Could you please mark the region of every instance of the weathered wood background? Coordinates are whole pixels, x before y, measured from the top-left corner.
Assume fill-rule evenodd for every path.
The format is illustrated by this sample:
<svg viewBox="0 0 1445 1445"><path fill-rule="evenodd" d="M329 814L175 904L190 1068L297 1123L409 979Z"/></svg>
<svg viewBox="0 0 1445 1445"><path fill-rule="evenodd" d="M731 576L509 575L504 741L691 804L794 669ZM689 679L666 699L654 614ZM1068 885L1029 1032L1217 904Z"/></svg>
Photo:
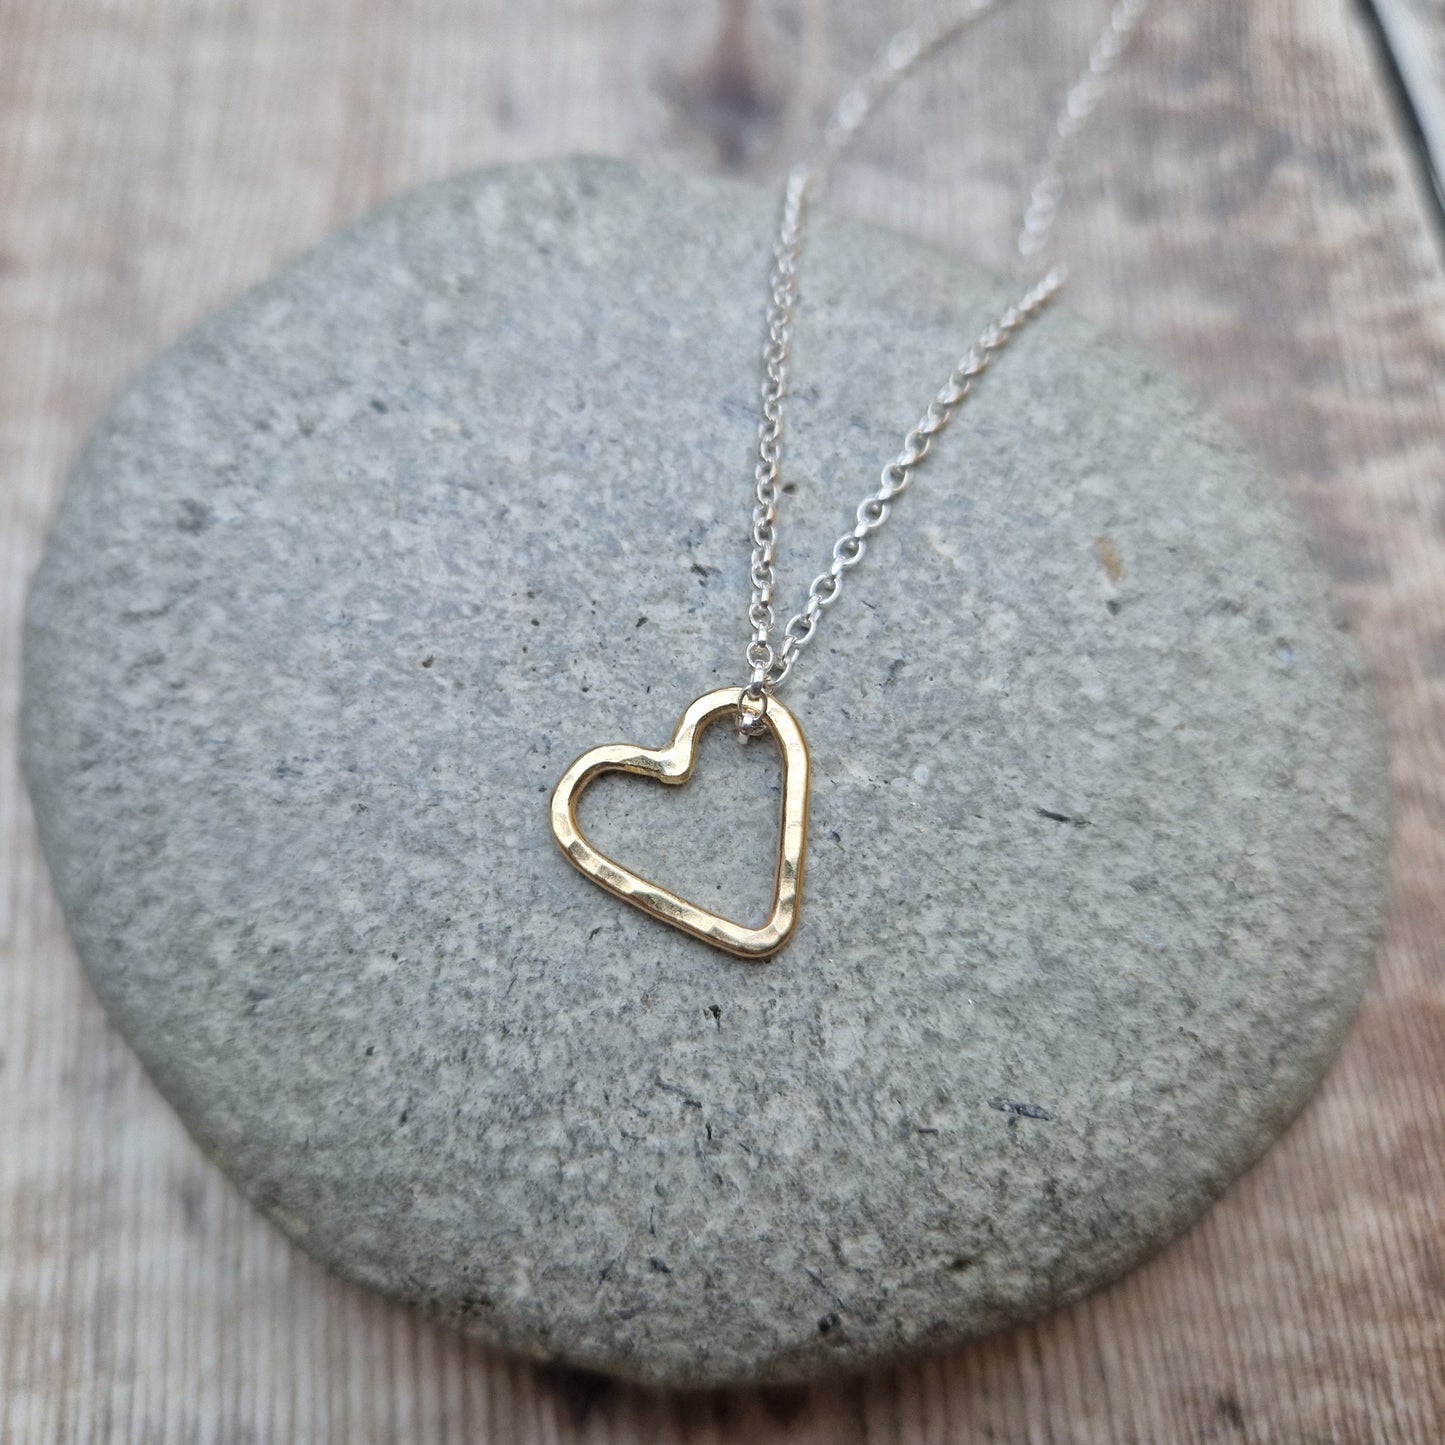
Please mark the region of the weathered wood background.
<svg viewBox="0 0 1445 1445"><path fill-rule="evenodd" d="M1315 522L1388 714L1397 823L1392 924L1364 1011L1322 1093L1277 1148L1186 1237L1128 1280L1040 1324L909 1368L807 1390L672 1399L505 1361L328 1276L246 1206L194 1147L100 1012L64 936L13 759L21 602L66 466L113 390L158 347L292 255L398 187L469 165L577 150L652 154L774 178L834 89L914 7L913 0L785 0L718 7L717 0L0 0L0 923L0 1438L7 1442L570 1442L575 1441L1438 1442L1445 1438L1445 300L1441 232L1375 27L1347 0L1162 0L1084 145L1058 242L1074 266L1073 302L1173 363L1255 442ZM893 107L836 192L836 204L1001 264L1048 112L1102 14L1102 0L1020 0ZM1430 94L1445 18L1437 0L1382 0L1433 125L1444 112ZM768 239L759 236L759 304Z"/></svg>

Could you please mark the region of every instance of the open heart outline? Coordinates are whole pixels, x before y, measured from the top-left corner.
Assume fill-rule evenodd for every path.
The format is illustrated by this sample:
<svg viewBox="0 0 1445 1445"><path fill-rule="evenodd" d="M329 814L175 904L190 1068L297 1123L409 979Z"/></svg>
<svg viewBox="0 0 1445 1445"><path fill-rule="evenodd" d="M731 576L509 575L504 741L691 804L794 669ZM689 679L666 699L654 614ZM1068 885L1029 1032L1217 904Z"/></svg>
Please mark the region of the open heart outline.
<svg viewBox="0 0 1445 1445"><path fill-rule="evenodd" d="M598 851L583 835L576 817L577 802L588 786L604 772L625 772L674 786L684 784L693 773L699 736L717 718L737 711L744 689L735 687L708 692L691 703L681 717L669 743L655 750L624 743L597 746L579 756L562 776L551 794L550 821L555 840L569 861L588 878L629 903L687 933L746 959L762 959L778 951L791 936L797 921L806 838L810 765L806 743L795 717L770 696L763 722L777 744L782 758L782 797L773 899L769 915L762 927L750 928L720 916L665 889Z"/></svg>

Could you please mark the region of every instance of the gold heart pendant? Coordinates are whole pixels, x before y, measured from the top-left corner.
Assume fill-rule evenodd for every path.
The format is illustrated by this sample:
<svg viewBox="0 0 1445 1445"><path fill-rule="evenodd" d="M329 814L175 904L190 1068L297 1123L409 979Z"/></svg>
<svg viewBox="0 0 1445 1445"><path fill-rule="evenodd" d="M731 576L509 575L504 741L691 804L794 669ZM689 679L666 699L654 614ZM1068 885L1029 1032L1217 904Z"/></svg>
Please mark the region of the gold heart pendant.
<svg viewBox="0 0 1445 1445"><path fill-rule="evenodd" d="M769 696L762 722L779 747L782 759L782 807L773 899L768 919L760 928L748 928L698 906L629 870L596 850L582 834L576 818L577 802L590 783L605 772L626 772L674 786L685 783L693 773L699 736L717 717L738 712L744 689L735 687L711 691L696 699L683 714L669 743L660 749L643 749L627 743L594 747L577 758L558 781L550 800L550 822L556 842L568 859L589 879L631 904L689 934L744 958L759 959L774 953L786 943L796 925L806 836L809 786L809 754L798 722L786 708Z"/></svg>

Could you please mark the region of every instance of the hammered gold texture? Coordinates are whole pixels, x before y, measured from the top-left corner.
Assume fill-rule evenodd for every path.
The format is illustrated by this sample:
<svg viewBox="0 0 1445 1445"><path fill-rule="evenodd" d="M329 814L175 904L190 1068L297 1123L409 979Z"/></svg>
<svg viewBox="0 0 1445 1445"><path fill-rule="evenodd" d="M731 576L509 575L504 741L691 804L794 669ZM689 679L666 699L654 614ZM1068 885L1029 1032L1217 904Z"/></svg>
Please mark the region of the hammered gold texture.
<svg viewBox="0 0 1445 1445"><path fill-rule="evenodd" d="M754 929L718 915L645 878L595 849L581 832L576 815L577 802L593 780L607 772L632 773L673 787L685 784L693 774L698 740L703 730L726 713L736 715L744 697L743 688L723 688L699 696L684 712L670 742L661 749L644 749L626 743L595 746L573 761L552 793L549 812L553 835L564 855L586 877L618 897L682 931L743 958L762 959L774 954L789 941L797 922L806 842L810 760L800 725L784 705L771 697L763 714L763 727L777 744L783 761L778 846L773 895L767 921Z"/></svg>

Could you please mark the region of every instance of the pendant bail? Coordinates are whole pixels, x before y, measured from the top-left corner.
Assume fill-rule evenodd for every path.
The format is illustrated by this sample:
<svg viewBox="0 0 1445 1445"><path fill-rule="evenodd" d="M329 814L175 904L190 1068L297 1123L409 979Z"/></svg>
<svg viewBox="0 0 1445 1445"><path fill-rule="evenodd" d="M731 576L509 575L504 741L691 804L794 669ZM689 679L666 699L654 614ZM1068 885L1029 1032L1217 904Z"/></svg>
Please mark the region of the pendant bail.
<svg viewBox="0 0 1445 1445"><path fill-rule="evenodd" d="M745 742L763 732L767 726L767 709L769 699L765 684L755 671L754 680L740 693L734 722L740 739Z"/></svg>

